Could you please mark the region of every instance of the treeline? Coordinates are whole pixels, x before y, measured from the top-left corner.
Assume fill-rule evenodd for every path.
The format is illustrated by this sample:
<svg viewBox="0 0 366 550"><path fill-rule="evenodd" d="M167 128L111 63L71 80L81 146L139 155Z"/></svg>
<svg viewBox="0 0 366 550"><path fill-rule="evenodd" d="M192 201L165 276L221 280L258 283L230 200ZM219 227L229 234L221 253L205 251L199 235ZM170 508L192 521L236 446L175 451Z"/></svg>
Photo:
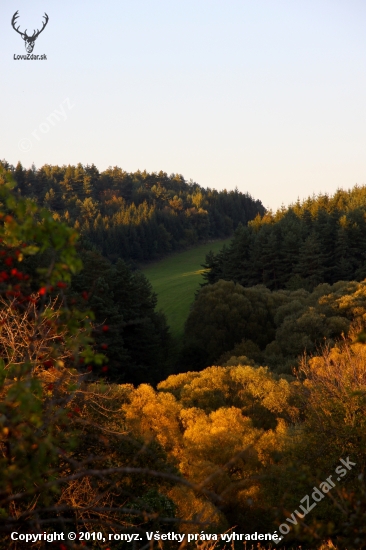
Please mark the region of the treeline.
<svg viewBox="0 0 366 550"><path fill-rule="evenodd" d="M270 212L258 216L246 226L239 227L230 245L217 254L207 255L205 266L208 270L205 276L207 283L214 283L221 279L235 281L246 287L262 284L271 289L286 289L293 290L301 288L311 290L321 283L333 284L340 280L361 280L366 277L366 186L356 186L350 191L338 190L334 196L320 195L279 210L274 214Z"/></svg>
<svg viewBox="0 0 366 550"><path fill-rule="evenodd" d="M95 166L57 166L45 165L37 170L34 166L29 169L24 169L20 162L14 167L3 161L2 166L11 172L17 184L19 193L34 200L54 213L55 218L74 227L106 257L113 261L121 258L125 260L146 261L161 257L172 251L178 250L205 240L230 236L240 223L245 225L258 214L263 215L265 210L261 202L237 190L229 192L206 189L191 181L187 183L182 175L177 174L137 172L129 173L118 167L110 168L100 173Z"/></svg>

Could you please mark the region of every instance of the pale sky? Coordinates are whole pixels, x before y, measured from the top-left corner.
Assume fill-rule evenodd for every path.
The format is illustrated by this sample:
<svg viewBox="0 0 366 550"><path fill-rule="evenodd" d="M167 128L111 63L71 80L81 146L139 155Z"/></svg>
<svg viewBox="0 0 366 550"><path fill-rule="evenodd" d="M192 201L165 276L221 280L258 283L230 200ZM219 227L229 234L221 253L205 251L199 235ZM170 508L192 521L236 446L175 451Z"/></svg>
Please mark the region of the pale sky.
<svg viewBox="0 0 366 550"><path fill-rule="evenodd" d="M261 200L266 207L275 208L317 192L333 193L338 187L348 188L366 183L366 2L361 0L101 0L0 0L1 107L0 157L15 165L19 159L24 166L50 164L95 164L101 170L117 165L128 171L145 170L181 174L205 187L239 189ZM11 27L11 18L18 9L20 30L32 34L34 29L40 29L44 12L49 16L48 24L35 43L34 54L47 54L46 61L14 60L12 56L26 54L23 39Z"/></svg>

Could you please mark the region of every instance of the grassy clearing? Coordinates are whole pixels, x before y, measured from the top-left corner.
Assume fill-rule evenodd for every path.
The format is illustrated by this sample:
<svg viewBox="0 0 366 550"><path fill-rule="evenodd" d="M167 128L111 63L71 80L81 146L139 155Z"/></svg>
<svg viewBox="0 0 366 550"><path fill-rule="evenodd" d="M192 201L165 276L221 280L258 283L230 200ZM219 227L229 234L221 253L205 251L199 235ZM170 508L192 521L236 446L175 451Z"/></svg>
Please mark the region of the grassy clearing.
<svg viewBox="0 0 366 550"><path fill-rule="evenodd" d="M162 310L166 314L168 323L174 337L179 338L183 335L184 324L189 312L190 306L194 299L195 291L199 288L199 284L203 282L202 275L203 271L202 264L204 263L206 255L211 249L215 252L219 251L225 243L227 244L232 240L230 239L215 241L211 243L200 245L194 248L170 256L160 261L143 268L142 271L149 280L158 296L158 303L157 308Z"/></svg>

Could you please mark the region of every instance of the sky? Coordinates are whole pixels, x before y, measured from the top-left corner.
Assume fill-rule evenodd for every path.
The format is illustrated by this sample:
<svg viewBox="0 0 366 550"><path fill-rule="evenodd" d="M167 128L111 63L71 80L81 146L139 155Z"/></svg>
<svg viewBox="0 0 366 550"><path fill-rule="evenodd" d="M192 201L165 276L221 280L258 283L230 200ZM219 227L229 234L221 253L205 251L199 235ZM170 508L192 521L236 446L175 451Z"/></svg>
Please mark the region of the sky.
<svg viewBox="0 0 366 550"><path fill-rule="evenodd" d="M248 192L268 208L275 209L311 195L366 184L366 2L361 0L75 0L1 0L0 17L1 110L0 157L15 165L19 161L26 167L48 164L95 164L101 171L116 165L127 171L146 170L181 174L205 187ZM28 34L41 27L44 13L48 13L48 24L36 40L33 54L48 56L43 60L13 59L26 53L23 38L11 27L11 19L18 9L17 26Z"/></svg>

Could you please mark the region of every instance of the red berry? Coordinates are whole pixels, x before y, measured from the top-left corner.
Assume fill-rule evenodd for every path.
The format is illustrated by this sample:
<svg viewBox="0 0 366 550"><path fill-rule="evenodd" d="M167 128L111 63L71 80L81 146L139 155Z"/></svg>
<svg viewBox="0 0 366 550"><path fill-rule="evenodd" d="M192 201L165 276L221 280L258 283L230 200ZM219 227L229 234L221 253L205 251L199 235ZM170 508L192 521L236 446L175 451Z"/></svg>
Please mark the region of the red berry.
<svg viewBox="0 0 366 550"><path fill-rule="evenodd" d="M101 349L106 350L108 349L108 344L104 343L102 344L101 345Z"/></svg>
<svg viewBox="0 0 366 550"><path fill-rule="evenodd" d="M68 285L64 282L60 281L57 283L57 287L60 288L66 288L67 286Z"/></svg>
<svg viewBox="0 0 366 550"><path fill-rule="evenodd" d="M45 287L41 287L38 292L40 296L41 295L45 295L47 292L47 288Z"/></svg>
<svg viewBox="0 0 366 550"><path fill-rule="evenodd" d="M103 331L104 332L105 332L109 331L109 326L107 325L103 325L102 329Z"/></svg>
<svg viewBox="0 0 366 550"><path fill-rule="evenodd" d="M90 364L87 368L88 371L91 372L92 372L93 368Z"/></svg>
<svg viewBox="0 0 366 550"><path fill-rule="evenodd" d="M103 372L107 372L108 370L108 366L103 366L101 370Z"/></svg>

